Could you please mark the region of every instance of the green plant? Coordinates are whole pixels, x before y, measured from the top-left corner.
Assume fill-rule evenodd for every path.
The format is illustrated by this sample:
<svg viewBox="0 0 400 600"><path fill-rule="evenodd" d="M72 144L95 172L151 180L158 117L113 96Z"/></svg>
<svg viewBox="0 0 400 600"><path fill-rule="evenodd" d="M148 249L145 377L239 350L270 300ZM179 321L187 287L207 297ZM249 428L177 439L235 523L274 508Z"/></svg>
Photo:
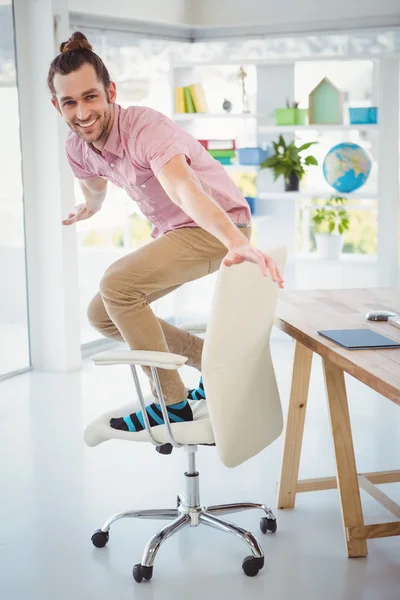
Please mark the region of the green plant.
<svg viewBox="0 0 400 600"><path fill-rule="evenodd" d="M347 202L347 198L339 196L333 196L320 208L316 208L311 220L318 230L321 230L324 225L326 226L327 232L331 234L336 230L341 234L342 234L349 229L349 213L342 206Z"/></svg>
<svg viewBox="0 0 400 600"><path fill-rule="evenodd" d="M301 153L309 148L318 142L308 142L299 147L295 146L295 140L292 140L288 145L285 141L282 134L277 142L273 142L274 154L261 163L261 168L271 168L274 173L274 180L283 175L285 179L289 179L294 173L300 181L306 172L304 168L313 165L318 166L318 160L312 155L304 157L300 156Z"/></svg>

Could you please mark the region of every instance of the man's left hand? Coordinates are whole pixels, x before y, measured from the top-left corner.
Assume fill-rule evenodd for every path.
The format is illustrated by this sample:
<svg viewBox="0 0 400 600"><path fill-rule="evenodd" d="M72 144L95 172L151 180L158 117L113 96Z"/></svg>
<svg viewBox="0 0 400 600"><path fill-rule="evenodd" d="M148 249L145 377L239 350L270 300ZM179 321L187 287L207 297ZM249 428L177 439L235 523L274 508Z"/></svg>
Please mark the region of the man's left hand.
<svg viewBox="0 0 400 600"><path fill-rule="evenodd" d="M284 288L284 282L278 266L274 260L249 244L245 244L240 246L235 247L230 250L223 260L223 264L229 267L236 264L240 264L246 261L254 263L258 265L263 275L265 276L269 273L273 281L277 282L280 288Z"/></svg>

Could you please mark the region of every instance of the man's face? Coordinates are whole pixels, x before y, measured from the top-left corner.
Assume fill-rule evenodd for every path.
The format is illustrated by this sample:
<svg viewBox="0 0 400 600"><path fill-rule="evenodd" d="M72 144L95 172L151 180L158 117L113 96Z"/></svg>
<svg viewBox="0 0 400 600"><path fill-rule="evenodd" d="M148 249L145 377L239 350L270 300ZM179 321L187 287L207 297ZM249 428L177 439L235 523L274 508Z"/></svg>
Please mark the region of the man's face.
<svg viewBox="0 0 400 600"><path fill-rule="evenodd" d="M108 137L112 116L112 106L116 98L116 91L115 84L111 82L109 89L105 89L102 82L98 81L94 68L89 64L84 64L80 69L67 75L56 74L54 78L54 85L56 92L57 100L52 100L53 105L57 108L71 129L87 143L104 143Z"/></svg>

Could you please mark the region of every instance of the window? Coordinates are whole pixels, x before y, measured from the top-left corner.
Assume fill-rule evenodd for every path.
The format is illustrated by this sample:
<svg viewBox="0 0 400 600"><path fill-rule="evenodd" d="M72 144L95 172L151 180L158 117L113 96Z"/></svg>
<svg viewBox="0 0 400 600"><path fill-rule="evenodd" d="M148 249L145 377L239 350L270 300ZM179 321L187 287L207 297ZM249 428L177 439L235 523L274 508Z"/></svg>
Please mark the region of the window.
<svg viewBox="0 0 400 600"><path fill-rule="evenodd" d="M81 323L81 340L83 344L97 340L101 337L89 324L86 314L87 307L91 299L98 291L100 279L108 266L123 255L148 242L152 239L150 235L152 227L136 205L123 190L108 183L109 190L102 210L93 217L77 224ZM171 52L185 44L157 39L136 38L130 34L108 32L100 33L80 27L104 62L117 86L117 102L125 108L132 105L145 105L167 114L171 113L169 79L169 63ZM167 318L173 314L173 303L170 298L157 300L157 315ZM76 204L84 201L77 181L76 182Z"/></svg>
<svg viewBox="0 0 400 600"><path fill-rule="evenodd" d="M16 76L12 3L7 1L0 6L0 112L4 116L1 127L0 162L0 276L3 292L0 297L0 377L7 374L29 367L30 361L27 313L24 222L23 210L19 118L18 95Z"/></svg>

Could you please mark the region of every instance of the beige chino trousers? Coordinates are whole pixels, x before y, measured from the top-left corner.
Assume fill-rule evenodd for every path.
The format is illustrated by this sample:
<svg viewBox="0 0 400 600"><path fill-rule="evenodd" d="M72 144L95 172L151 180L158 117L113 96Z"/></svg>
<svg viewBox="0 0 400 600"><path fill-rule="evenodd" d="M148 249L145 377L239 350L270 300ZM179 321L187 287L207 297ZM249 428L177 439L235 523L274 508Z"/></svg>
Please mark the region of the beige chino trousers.
<svg viewBox="0 0 400 600"><path fill-rule="evenodd" d="M135 251L119 259L107 269L100 283L100 291L92 300L88 308L88 318L93 327L105 336L128 344L132 350L146 350L176 353L188 357L187 364L200 370L203 344L203 339L180 329L163 320L156 317L149 305L156 300L180 287L184 283L198 279L217 271L228 249L216 238L201 228L195 227L188 227L170 231ZM158 369L162 391L167 405L180 402L187 397L187 391L177 371ZM149 367L143 367L151 382L153 394L157 400ZM251 235L251 227L239 228L248 240Z"/></svg>

